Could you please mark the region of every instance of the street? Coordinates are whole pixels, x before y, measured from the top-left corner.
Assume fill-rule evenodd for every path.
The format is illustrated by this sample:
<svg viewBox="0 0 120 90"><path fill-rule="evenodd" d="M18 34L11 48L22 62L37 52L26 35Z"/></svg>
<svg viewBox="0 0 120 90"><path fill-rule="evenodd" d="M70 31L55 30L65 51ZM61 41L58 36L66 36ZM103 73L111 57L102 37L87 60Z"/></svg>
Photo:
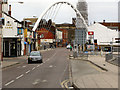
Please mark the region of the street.
<svg viewBox="0 0 120 90"><path fill-rule="evenodd" d="M59 48L61 49L57 49L45 52L42 53L43 57L43 63L39 64L37 63L27 64L27 60L23 61L25 62L8 68L3 69L2 77L3 79L3 88L60 88L62 87L61 83L65 80L69 79L69 72L68 74L69 66L69 60L67 59L68 57L69 52L63 48Z"/></svg>
<svg viewBox="0 0 120 90"><path fill-rule="evenodd" d="M3 88L67 88L71 86L69 80L70 72L69 68L70 60L68 58L69 54L73 53L71 52L65 48L56 48L56 49L48 51L42 52L43 58L43 63L34 63L28 64L26 60L20 64L16 65L6 68L3 69L2 74L2 84ZM92 66L92 65L88 63L83 61L83 63L81 60L79 68L80 72L81 70L81 75L83 75L97 73L99 74L98 70L93 67ZM74 66L76 66L75 64Z"/></svg>

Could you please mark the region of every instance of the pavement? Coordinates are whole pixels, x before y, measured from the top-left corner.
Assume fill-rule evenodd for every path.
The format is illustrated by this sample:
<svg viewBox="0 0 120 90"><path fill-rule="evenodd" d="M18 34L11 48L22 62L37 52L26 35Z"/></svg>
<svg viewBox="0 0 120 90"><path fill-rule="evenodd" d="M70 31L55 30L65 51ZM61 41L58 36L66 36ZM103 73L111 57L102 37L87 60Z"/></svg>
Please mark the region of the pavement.
<svg viewBox="0 0 120 90"><path fill-rule="evenodd" d="M25 61L26 60L27 62L27 56L25 55L26 56L13 57L5 57L2 59L4 60L0 62L1 63L1 67L4 68L12 66L17 64L21 64L20 63ZM39 50L42 52L50 50L53 50L51 49L48 49L44 50Z"/></svg>
<svg viewBox="0 0 120 90"><path fill-rule="evenodd" d="M118 88L118 66L111 64L105 61L105 55L101 56L102 55L89 55L87 60L85 59L78 58L76 59L72 58L71 61L72 78L73 85L77 88L87 88L85 89L90 88L97 88L97 89L98 90L98 88L115 88L113 89ZM84 61L89 62L94 65L92 66L97 69L95 70L97 70L101 73L97 74L93 73L94 74L89 74L81 76L79 75L81 71L79 68L79 64L80 66L79 62L82 61Z"/></svg>

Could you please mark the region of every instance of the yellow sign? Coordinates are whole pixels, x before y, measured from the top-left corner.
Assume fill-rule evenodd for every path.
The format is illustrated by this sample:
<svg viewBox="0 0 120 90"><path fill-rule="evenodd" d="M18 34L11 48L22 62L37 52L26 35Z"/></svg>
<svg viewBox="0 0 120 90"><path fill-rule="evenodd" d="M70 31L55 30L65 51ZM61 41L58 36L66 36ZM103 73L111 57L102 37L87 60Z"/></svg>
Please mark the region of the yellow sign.
<svg viewBox="0 0 120 90"><path fill-rule="evenodd" d="M24 32L24 37L27 38L27 29L25 29Z"/></svg>

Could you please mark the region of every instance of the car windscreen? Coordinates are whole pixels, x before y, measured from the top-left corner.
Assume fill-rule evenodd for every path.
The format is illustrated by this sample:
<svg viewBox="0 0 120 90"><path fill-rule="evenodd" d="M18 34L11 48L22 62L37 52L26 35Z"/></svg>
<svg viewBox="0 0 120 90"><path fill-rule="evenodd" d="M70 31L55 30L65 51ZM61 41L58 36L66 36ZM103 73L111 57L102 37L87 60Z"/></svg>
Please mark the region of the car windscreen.
<svg viewBox="0 0 120 90"><path fill-rule="evenodd" d="M30 56L40 56L40 52L32 52L31 51Z"/></svg>

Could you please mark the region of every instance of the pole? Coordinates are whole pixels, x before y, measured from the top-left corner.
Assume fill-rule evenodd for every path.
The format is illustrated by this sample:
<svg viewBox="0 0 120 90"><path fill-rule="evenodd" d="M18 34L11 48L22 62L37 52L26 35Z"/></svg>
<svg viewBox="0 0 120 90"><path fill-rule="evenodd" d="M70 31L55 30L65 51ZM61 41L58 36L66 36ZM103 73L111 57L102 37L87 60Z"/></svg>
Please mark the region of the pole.
<svg viewBox="0 0 120 90"><path fill-rule="evenodd" d="M93 35L93 56L94 54L94 47L95 49L94 40L94 32Z"/></svg>

